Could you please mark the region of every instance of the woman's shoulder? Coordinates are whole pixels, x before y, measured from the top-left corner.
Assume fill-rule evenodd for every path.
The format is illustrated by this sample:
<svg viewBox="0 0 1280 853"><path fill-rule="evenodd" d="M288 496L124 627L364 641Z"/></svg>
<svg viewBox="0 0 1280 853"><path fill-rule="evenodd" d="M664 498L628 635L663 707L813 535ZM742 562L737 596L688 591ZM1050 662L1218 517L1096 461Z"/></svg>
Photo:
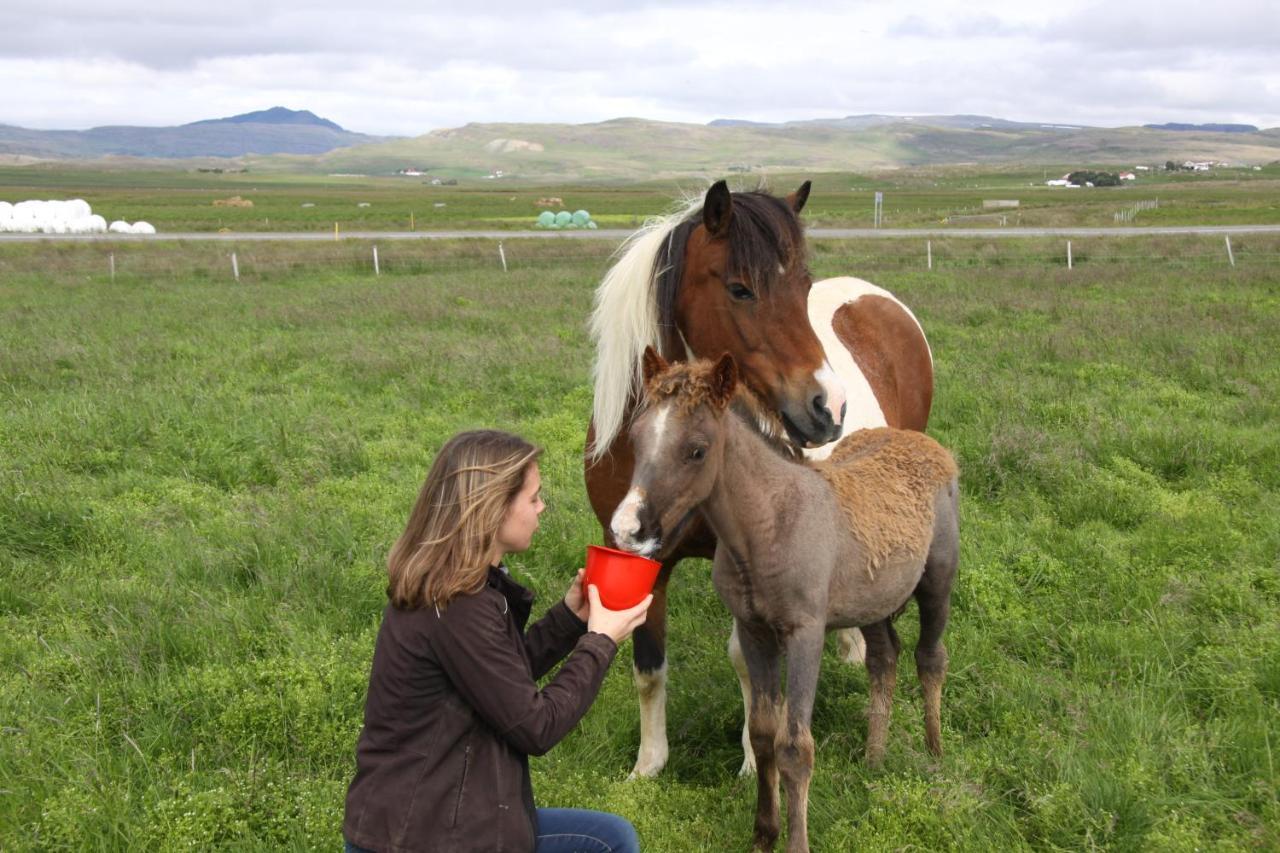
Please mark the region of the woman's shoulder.
<svg viewBox="0 0 1280 853"><path fill-rule="evenodd" d="M438 624L455 625L461 621L496 620L503 617L507 599L497 590L487 585L475 591L456 595L447 604L439 605L428 602L414 608L402 608L388 603L384 619L393 623L416 626L426 628Z"/></svg>

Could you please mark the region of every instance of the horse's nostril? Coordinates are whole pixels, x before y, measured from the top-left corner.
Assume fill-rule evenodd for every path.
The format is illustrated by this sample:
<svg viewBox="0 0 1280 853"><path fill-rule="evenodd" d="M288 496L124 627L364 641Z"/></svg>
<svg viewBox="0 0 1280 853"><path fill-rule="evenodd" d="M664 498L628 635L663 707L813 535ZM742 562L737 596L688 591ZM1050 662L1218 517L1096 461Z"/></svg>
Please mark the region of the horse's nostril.
<svg viewBox="0 0 1280 853"><path fill-rule="evenodd" d="M826 399L825 394L819 394L812 399L812 407L815 414L820 418L829 417L829 414L826 409Z"/></svg>

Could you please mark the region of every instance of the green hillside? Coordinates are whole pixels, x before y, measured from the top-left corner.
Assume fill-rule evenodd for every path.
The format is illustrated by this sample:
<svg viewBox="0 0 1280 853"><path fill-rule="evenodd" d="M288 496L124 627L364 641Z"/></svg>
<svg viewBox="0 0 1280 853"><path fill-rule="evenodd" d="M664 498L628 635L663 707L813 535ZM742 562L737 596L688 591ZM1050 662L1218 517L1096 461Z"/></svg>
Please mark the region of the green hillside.
<svg viewBox="0 0 1280 853"><path fill-rule="evenodd" d="M1245 133L1180 132L1143 128L1087 128L1073 130L1029 125L969 128L935 126L913 121L852 128L836 124L740 125L693 125L626 118L591 124L472 124L412 138L338 149L316 156L278 156L253 159L254 166L272 170L335 173L385 174L412 167L442 178L478 178L501 171L504 178L536 180L637 180L684 176L718 176L736 172L757 173L877 170L946 164L1149 163L1195 159L1259 165L1280 160L1280 130Z"/></svg>

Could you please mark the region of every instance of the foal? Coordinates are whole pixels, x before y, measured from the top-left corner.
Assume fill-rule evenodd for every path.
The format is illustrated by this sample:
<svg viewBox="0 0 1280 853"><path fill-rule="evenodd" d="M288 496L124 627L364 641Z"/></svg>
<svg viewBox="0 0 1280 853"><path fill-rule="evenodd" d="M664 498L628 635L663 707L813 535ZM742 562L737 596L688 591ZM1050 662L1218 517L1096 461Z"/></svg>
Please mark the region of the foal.
<svg viewBox="0 0 1280 853"><path fill-rule="evenodd" d="M644 353L645 407L630 429L637 457L631 488L612 519L612 532L620 546L645 554L659 551L664 535L679 530L700 510L717 536L712 582L732 615L750 678L749 734L757 765L758 793L754 843L771 850L780 832L778 773L786 785L791 851L807 850L807 800L815 753L810 724L826 630L861 626L865 637L871 690L866 759L873 767L883 760L900 644L891 622L913 595L919 604L921 628L915 658L924 696L927 747L940 755L940 703L947 658L942 639L958 557L957 470L949 452L921 433L884 428L857 432L845 438L826 462L805 464L783 457L750 426L754 405L751 392L740 393L734 358L669 365L650 348ZM787 657L786 695L781 691L781 659Z"/></svg>

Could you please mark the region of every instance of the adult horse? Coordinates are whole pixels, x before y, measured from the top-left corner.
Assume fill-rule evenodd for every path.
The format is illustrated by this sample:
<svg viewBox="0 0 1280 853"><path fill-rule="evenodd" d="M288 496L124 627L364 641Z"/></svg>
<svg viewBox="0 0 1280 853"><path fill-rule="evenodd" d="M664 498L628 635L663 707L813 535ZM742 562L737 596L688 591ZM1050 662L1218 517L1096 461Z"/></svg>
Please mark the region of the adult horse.
<svg viewBox="0 0 1280 853"><path fill-rule="evenodd" d="M811 190L809 181L784 199L761 192L731 193L722 180L678 213L651 221L627 241L598 288L590 328L597 345L592 419L588 429L585 472L588 495L607 543L614 545L610 522L630 485L635 456L626 428L639 401L642 353L650 345L668 362L733 354L743 383L764 403L758 425L762 434L807 455L822 458L843 434L860 428L882 426L924 430L932 401L932 357L921 327L909 310L883 289L851 277L813 282L808 269L803 231L798 217ZM655 776L666 763L666 588L675 566L686 557L712 558L716 540L701 518L694 514L675 530L661 531L660 572L646 622L633 636L634 671L641 709L641 741L633 775ZM736 633L731 635L729 650L749 713L750 683ZM841 653L851 662L863 659L862 637L852 632L841 637ZM742 774L754 771L754 758L744 723Z"/></svg>

